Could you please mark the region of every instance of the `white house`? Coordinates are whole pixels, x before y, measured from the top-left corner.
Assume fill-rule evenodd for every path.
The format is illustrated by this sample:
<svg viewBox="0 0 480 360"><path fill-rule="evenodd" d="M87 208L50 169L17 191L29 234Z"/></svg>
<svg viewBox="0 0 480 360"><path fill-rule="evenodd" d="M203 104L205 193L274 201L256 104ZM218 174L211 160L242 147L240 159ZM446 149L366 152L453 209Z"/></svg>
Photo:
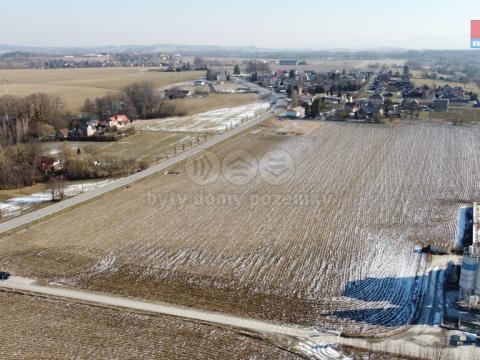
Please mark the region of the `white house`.
<svg viewBox="0 0 480 360"><path fill-rule="evenodd" d="M294 107L286 111L283 115L283 117L290 118L295 118L300 119L305 117L305 110L303 107L299 106L295 107Z"/></svg>

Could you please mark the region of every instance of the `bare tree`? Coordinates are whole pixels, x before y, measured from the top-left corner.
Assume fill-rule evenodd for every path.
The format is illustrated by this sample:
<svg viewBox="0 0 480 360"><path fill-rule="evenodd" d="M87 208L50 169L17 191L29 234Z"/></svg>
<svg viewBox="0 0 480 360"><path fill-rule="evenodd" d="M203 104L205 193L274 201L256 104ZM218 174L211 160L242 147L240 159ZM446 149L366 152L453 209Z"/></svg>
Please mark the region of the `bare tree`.
<svg viewBox="0 0 480 360"><path fill-rule="evenodd" d="M247 64L246 68L246 72L249 73L265 73L270 71L270 66L267 62L261 61L249 61Z"/></svg>
<svg viewBox="0 0 480 360"><path fill-rule="evenodd" d="M64 177L63 175L57 177L56 176L51 178L49 182L49 189L51 193L51 201L55 202L56 201L60 201L64 199L65 184Z"/></svg>

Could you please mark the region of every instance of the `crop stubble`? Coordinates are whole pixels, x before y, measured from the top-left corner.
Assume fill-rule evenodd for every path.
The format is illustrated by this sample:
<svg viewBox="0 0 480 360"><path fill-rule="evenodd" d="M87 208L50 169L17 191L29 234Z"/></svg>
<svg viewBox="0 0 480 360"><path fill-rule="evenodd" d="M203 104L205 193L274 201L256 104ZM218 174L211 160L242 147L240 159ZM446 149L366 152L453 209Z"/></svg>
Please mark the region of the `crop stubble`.
<svg viewBox="0 0 480 360"><path fill-rule="evenodd" d="M337 326L342 323L348 333L374 334L396 329L409 323L415 311L414 295L421 299L419 291L426 261L413 251L416 244L437 243L453 243L457 231L458 208L479 197L478 169L479 129L456 126L419 124L377 125L328 123L308 135L286 136L260 130L240 137L213 150L222 158L232 149L245 149L259 158L273 148L289 152L295 163L295 175L285 184L273 187L258 176L248 185L234 186L220 176L214 184L202 187L192 184L179 165L180 175L159 175L0 240L0 266L21 275L41 277L77 286L148 298L240 315L311 326ZM151 198L161 199L160 194L174 194L190 199L205 199L207 195L244 194L245 201L240 206L214 205L191 200L184 204L172 202L152 202ZM271 200L254 205L248 200L265 194L282 198L288 195L305 194L318 200L317 204L279 206Z"/></svg>

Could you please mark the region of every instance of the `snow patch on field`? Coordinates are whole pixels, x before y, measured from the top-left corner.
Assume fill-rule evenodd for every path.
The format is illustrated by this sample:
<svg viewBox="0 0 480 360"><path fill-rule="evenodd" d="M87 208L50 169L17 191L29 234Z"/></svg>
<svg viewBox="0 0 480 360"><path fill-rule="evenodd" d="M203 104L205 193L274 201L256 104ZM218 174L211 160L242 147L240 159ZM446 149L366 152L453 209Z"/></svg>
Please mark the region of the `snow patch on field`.
<svg viewBox="0 0 480 360"><path fill-rule="evenodd" d="M115 271L116 269L116 263L117 259L114 253L110 252L109 252L102 258L88 271L88 275L90 276L95 275L109 271Z"/></svg>
<svg viewBox="0 0 480 360"><path fill-rule="evenodd" d="M236 126L247 120L251 119L268 110L271 104L262 102L242 106L218 109L190 116L166 118L146 127L146 130L153 131L197 132L215 132L222 131L228 128Z"/></svg>
<svg viewBox="0 0 480 360"><path fill-rule="evenodd" d="M47 190L45 191L23 196L15 197L0 203L0 208L3 218L8 218L21 215L23 212L31 210L34 206L51 201L52 197L51 191ZM83 183L68 185L64 190L64 195L67 197L72 197L91 190L104 186L110 182L110 179L98 182Z"/></svg>
<svg viewBox="0 0 480 360"><path fill-rule="evenodd" d="M309 358L321 360L351 360L351 358L345 356L338 351L332 344L322 343L314 343L309 341L306 341L296 346L300 352L305 353Z"/></svg>

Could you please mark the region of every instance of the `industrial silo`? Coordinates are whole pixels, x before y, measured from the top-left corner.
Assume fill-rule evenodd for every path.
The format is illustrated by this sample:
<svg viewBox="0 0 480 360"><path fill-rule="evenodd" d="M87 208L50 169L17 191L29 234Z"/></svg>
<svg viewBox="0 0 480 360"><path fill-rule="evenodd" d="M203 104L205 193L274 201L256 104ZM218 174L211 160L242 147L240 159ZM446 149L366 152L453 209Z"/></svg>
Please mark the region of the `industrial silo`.
<svg viewBox="0 0 480 360"><path fill-rule="evenodd" d="M480 295L480 264L477 264L477 270L476 281L474 291L475 295Z"/></svg>
<svg viewBox="0 0 480 360"><path fill-rule="evenodd" d="M475 288L477 277L478 257L473 257L466 254L463 258L462 263L460 279L460 287L464 292L469 293ZM480 292L480 286L479 289Z"/></svg>

